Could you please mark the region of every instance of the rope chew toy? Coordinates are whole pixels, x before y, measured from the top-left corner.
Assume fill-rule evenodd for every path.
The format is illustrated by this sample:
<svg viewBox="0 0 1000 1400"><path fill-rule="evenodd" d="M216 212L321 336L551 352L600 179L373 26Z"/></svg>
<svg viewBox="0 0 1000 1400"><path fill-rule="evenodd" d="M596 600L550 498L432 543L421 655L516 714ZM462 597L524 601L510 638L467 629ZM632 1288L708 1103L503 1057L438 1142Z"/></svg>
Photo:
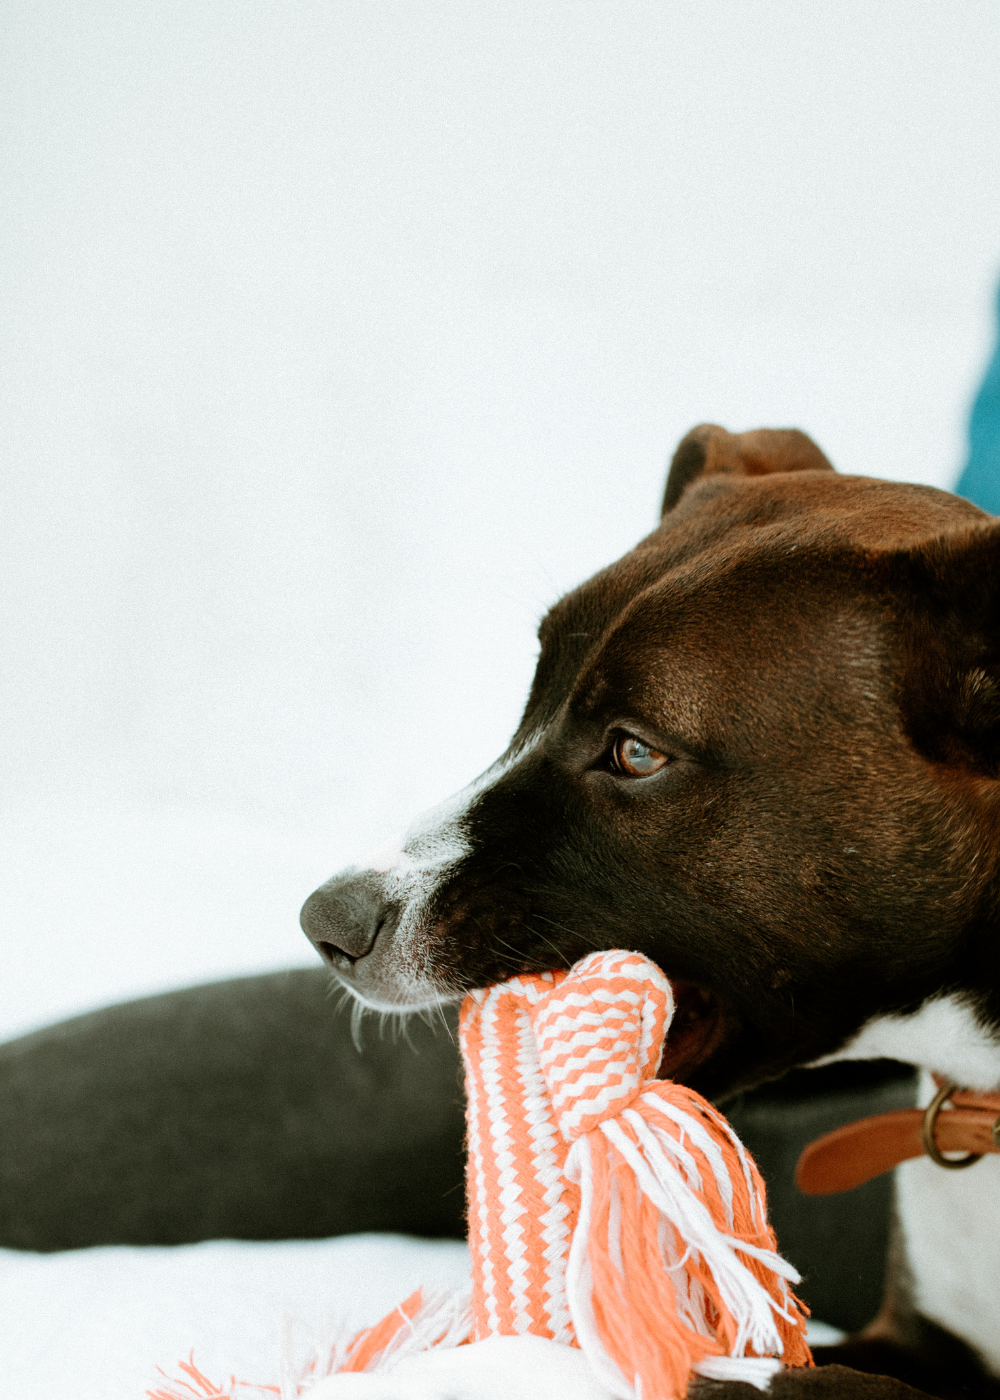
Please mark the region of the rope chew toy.
<svg viewBox="0 0 1000 1400"><path fill-rule="evenodd" d="M744 1379L776 1369L773 1364L755 1368L750 1358L781 1357L786 1365L808 1364L803 1311L787 1286L799 1277L779 1255L765 1215L764 1187L757 1170L721 1114L690 1088L655 1078L674 1007L671 985L655 965L639 954L616 951L589 955L568 972L517 978L465 998L460 1031L469 1105L468 1199L475 1337L530 1333L581 1346L599 1380L617 1397L683 1397L693 1368L715 1378Z"/></svg>
<svg viewBox="0 0 1000 1400"><path fill-rule="evenodd" d="M767 1221L763 1180L726 1120L696 1091L655 1077L675 1004L669 982L656 966L640 954L615 951L590 954L565 972L521 976L465 997L459 1031L468 1099L467 1199L472 1273L471 1300L422 1299L419 1292L304 1378L300 1394L331 1372L384 1371L424 1347L530 1334L582 1349L599 1383L620 1400L683 1400L693 1373L763 1386L779 1367L809 1365L804 1309L788 1288L799 1276L780 1256ZM154 1400L172 1400L172 1392L160 1390ZM205 1397L235 1394L212 1388Z"/></svg>

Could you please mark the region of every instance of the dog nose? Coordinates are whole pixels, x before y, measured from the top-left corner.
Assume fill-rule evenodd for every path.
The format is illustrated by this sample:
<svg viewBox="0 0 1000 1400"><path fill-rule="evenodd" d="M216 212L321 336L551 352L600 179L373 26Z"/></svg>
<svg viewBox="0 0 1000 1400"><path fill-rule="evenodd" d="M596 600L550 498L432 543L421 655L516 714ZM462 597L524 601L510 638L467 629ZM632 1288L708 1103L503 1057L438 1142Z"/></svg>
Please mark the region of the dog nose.
<svg viewBox="0 0 1000 1400"><path fill-rule="evenodd" d="M371 951L389 911L387 905L362 880L341 877L320 887L310 895L303 906L300 916L301 927L326 962L336 971L344 971Z"/></svg>

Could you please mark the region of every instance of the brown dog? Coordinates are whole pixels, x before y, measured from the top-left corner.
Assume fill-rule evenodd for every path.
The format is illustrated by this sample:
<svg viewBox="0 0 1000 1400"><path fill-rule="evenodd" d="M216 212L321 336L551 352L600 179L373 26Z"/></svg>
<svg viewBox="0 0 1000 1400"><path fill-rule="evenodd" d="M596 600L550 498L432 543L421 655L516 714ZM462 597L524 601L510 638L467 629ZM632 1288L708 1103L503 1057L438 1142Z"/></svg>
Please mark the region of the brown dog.
<svg viewBox="0 0 1000 1400"><path fill-rule="evenodd" d="M397 1009L458 998L466 989L577 958L594 947L629 946L647 952L681 987L680 1008L662 1070L715 1097L824 1057L890 1055L984 1090L1000 1086L1000 523L961 499L930 488L836 475L816 445L798 431L765 430L737 435L704 425L684 438L671 464L661 525L627 556L560 601L541 624L539 664L523 719L507 754L476 783L414 826L397 850L330 880L306 902L302 923L330 967L367 1004ZM924 1372L898 1348L961 1336L944 1368L965 1366L983 1395L1000 1372L1000 1210L995 1206L998 1160L991 1156L969 1173L945 1173L928 1160L910 1164L926 1174L902 1195L902 1228L915 1312L882 1319L878 1348L850 1355L919 1383ZM883 1395L869 1378L836 1371L782 1377L773 1389L836 1383L835 1395ZM927 1271L928 1239L943 1225L954 1255ZM961 1254L971 1219L978 1230L973 1257Z"/></svg>

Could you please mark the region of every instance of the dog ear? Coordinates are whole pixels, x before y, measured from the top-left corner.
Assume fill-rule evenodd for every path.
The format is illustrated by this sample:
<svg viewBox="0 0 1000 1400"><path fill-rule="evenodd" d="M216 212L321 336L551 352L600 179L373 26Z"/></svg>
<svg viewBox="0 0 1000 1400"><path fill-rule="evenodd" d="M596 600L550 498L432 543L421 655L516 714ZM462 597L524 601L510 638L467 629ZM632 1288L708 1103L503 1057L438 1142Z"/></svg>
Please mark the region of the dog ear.
<svg viewBox="0 0 1000 1400"><path fill-rule="evenodd" d="M1000 519L984 516L983 523L896 556L903 573L896 576L894 589L904 608L913 610L913 624L902 629L907 642L901 702L904 722L916 747L935 761L964 767L985 776L1000 778Z"/></svg>
<svg viewBox="0 0 1000 1400"><path fill-rule="evenodd" d="M807 435L796 429L761 429L733 434L714 424L702 424L691 430L677 447L670 465L661 514L674 508L691 482L706 476L719 475L754 476L797 471L834 471L833 467L823 453Z"/></svg>

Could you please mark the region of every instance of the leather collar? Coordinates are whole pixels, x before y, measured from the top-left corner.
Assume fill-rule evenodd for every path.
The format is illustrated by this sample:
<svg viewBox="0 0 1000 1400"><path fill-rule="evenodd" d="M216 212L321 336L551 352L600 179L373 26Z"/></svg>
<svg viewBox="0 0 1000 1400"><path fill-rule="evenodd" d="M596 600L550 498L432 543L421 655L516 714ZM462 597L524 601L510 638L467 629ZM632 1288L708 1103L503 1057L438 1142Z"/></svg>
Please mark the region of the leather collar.
<svg viewBox="0 0 1000 1400"><path fill-rule="evenodd" d="M927 1109L907 1109L873 1116L842 1126L807 1145L799 1158L795 1178L797 1187L807 1195L823 1195L850 1190L910 1159L927 1154L942 1167L952 1170L970 1166L986 1153L1000 1154L1000 1094L958 1089L956 1085L935 1074L938 1092ZM946 1158L942 1153L965 1153L961 1159Z"/></svg>

